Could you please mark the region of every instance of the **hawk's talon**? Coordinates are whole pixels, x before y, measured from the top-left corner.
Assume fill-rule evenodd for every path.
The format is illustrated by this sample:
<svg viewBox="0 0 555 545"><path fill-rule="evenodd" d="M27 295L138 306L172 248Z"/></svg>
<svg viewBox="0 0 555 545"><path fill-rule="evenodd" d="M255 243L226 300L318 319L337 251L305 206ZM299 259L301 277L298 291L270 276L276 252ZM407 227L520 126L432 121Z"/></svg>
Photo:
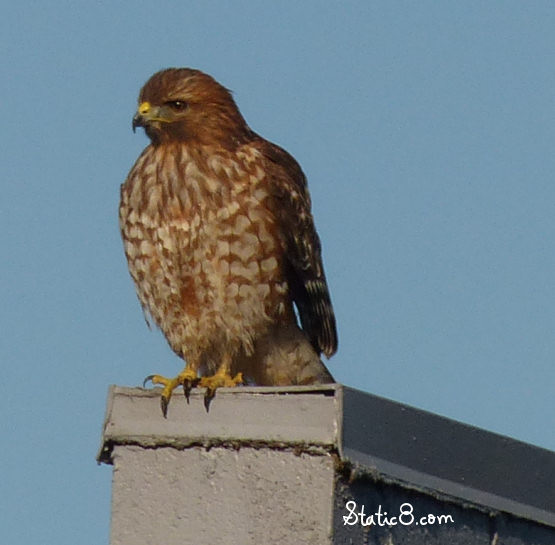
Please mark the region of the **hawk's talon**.
<svg viewBox="0 0 555 545"><path fill-rule="evenodd" d="M243 383L242 373L238 373L233 377L226 371L219 371L214 375L200 378L199 385L206 388L206 391L204 397L204 405L207 412L208 412L210 404L216 393L216 390L221 387L233 387Z"/></svg>
<svg viewBox="0 0 555 545"><path fill-rule="evenodd" d="M204 406L207 413L209 412L209 408L211 402L215 396L215 389L207 388L204 397Z"/></svg>
<svg viewBox="0 0 555 545"><path fill-rule="evenodd" d="M192 388L192 384L189 380L185 380L183 383L183 389L184 395L188 405L190 402L190 392Z"/></svg>
<svg viewBox="0 0 555 545"><path fill-rule="evenodd" d="M193 378L195 379L185 378L184 378L182 383L183 389L184 394L188 404L189 404L190 400L190 393L193 387L194 387L199 383L200 379L197 377Z"/></svg>
<svg viewBox="0 0 555 545"><path fill-rule="evenodd" d="M169 402L169 398L165 397L162 393L160 400L161 410L163 415L167 420L167 413Z"/></svg>
<svg viewBox="0 0 555 545"><path fill-rule="evenodd" d="M188 403L189 401L189 395L192 388L197 385L200 379L199 379L194 371L186 367L177 377L170 379L156 374L147 376L143 383L143 388L149 380L154 385L159 384L163 386L160 403L163 416L166 418L169 404L173 391L180 385L182 385Z"/></svg>

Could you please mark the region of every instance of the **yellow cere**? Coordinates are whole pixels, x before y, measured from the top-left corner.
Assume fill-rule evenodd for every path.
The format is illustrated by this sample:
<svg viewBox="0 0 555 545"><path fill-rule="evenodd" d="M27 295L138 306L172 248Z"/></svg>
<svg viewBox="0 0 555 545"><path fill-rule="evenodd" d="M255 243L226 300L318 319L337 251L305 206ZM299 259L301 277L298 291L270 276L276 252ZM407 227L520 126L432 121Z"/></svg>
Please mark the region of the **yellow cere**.
<svg viewBox="0 0 555 545"><path fill-rule="evenodd" d="M148 113L151 107L150 103L146 101L144 102L143 102L139 105L138 112L142 115L144 115Z"/></svg>

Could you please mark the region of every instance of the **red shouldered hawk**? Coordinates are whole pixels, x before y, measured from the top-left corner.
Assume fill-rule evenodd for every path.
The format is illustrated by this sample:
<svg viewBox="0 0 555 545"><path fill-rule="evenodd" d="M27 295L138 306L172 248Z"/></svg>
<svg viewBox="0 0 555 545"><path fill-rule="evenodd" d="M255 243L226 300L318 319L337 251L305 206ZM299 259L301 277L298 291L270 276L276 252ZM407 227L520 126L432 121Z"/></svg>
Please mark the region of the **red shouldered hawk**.
<svg viewBox="0 0 555 545"><path fill-rule="evenodd" d="M306 178L294 158L278 146L261 138L248 127L228 90L199 70L170 68L154 74L142 88L132 128L143 127L151 141L135 163L121 189L120 226L129 267L141 305L161 329L174 352L186 361L185 369L173 380L155 374L147 378L163 386L161 402L164 416L173 390L181 384L188 398L192 386L206 387L206 405L218 387L239 385L244 379L259 385L281 385L327 383L334 380L318 356L323 353L329 358L338 348L335 321L322 263L320 244L313 222ZM300 328L293 308L295 303L300 320Z"/></svg>

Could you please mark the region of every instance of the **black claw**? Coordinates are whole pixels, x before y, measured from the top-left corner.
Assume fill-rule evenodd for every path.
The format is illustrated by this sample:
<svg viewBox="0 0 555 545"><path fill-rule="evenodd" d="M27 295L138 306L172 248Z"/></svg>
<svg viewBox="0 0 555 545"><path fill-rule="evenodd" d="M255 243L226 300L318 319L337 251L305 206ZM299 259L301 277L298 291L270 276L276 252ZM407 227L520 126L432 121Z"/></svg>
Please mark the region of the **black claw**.
<svg viewBox="0 0 555 545"><path fill-rule="evenodd" d="M143 382L143 388L147 387L146 386L146 383L150 381L154 378L154 375L150 375L146 377Z"/></svg>
<svg viewBox="0 0 555 545"><path fill-rule="evenodd" d="M204 406L205 408L207 413L209 412L209 408L212 401L215 396L215 390L208 388L207 389L204 398Z"/></svg>
<svg viewBox="0 0 555 545"><path fill-rule="evenodd" d="M193 385L192 381L190 379L186 379L183 383L183 391L188 405L190 401L190 393L192 389Z"/></svg>
<svg viewBox="0 0 555 545"><path fill-rule="evenodd" d="M164 418L167 418L167 413L169 401L166 397L162 395L161 398L161 408Z"/></svg>
<svg viewBox="0 0 555 545"><path fill-rule="evenodd" d="M184 393L185 396L188 404L189 404L190 394L192 388L196 387L200 381L200 377L195 379L185 379L182 384Z"/></svg>

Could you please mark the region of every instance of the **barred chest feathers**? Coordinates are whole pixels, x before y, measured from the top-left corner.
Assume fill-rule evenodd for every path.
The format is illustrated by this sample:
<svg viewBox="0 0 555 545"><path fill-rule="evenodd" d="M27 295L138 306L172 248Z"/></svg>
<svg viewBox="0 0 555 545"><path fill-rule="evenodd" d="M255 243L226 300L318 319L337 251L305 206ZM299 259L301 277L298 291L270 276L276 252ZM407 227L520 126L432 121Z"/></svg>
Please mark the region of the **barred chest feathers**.
<svg viewBox="0 0 555 545"><path fill-rule="evenodd" d="M261 158L257 150L250 148L232 154L208 149L193 154L181 143L147 147L137 161L121 191L120 224L128 263L141 304L166 335L173 350L184 358L223 349L235 352L242 347L247 355L252 353L255 334L276 323L291 321L293 311L284 277L279 230L272 212L265 174L260 166ZM213 353L215 360L222 355Z"/></svg>

